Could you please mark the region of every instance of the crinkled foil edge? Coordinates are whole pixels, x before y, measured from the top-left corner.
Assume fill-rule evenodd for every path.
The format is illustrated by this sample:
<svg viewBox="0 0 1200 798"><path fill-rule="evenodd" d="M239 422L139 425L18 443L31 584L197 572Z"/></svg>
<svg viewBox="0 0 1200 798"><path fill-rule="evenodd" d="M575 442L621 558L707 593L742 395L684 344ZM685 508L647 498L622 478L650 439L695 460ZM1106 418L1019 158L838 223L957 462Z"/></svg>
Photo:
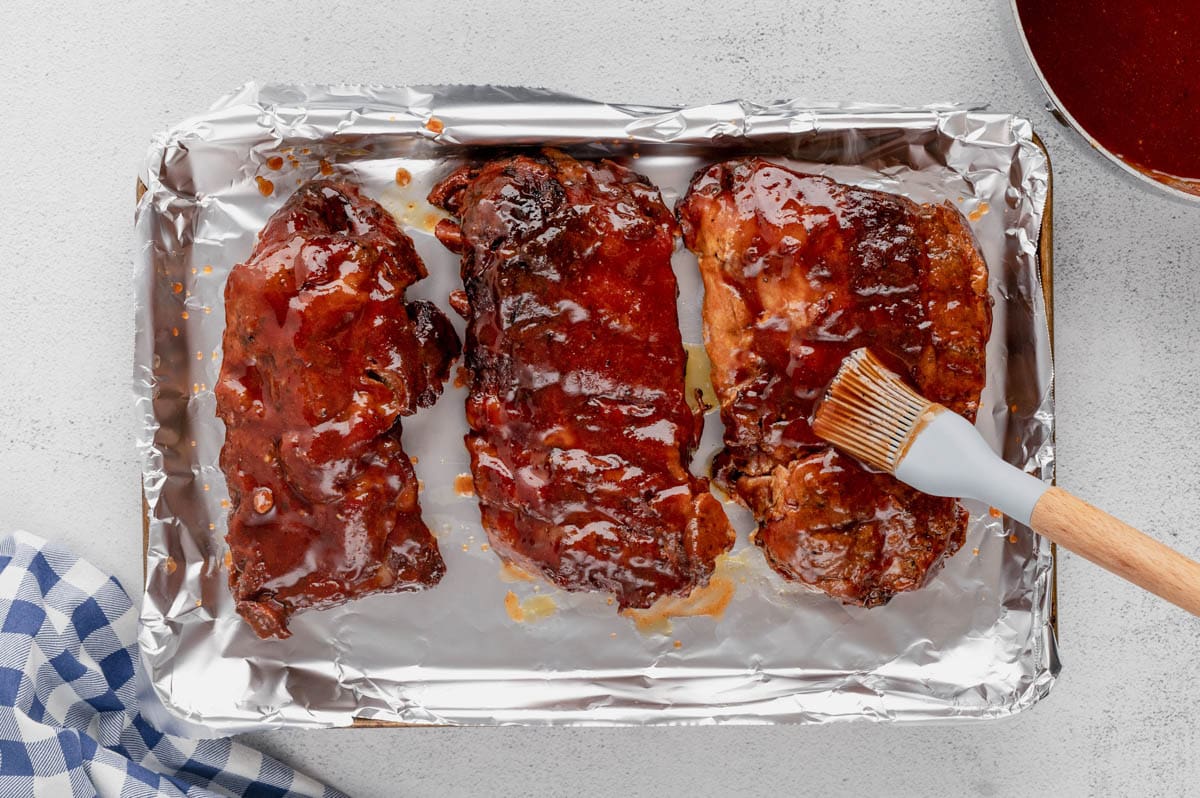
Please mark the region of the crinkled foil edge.
<svg viewBox="0 0 1200 798"><path fill-rule="evenodd" d="M776 140L818 130L841 130L889 123L930 126L952 141L971 140L975 109L947 104L916 109L844 103L781 102L763 105L737 101L687 108L618 105L593 102L545 90L478 86L422 87L245 85L197 116L153 138L141 179L146 188L135 210L136 333L134 377L137 444L143 467L143 487L150 518L148 570L161 566L169 511L163 495L168 476L156 437L162 426L154 411L156 309L152 292L162 224L169 218L171 205L193 199L165 188L158 177L168 160L186 156L189 141L244 137L248 117L286 137L315 139L329 135L388 133L435 137L426 123L435 116L447 123L438 140L450 146L505 142L524 145L563 136L560 119L571 118L570 141L622 137L639 142L687 146ZM828 722L857 719L938 722L1002 717L1031 707L1049 692L1060 670L1056 633L1051 623L1053 560L1049 543L1039 539L1033 570L1033 632L1021 654L1032 672L1019 691L990 701L985 710L959 711L948 701L931 701L923 694L880 693L861 674L844 674L845 696L831 689L824 710L805 709L790 696L765 689L761 698L729 704L672 704L669 679L656 691L654 678L640 673L564 681L552 702L447 712L406 700L363 699L353 706L320 707L283 704L266 713L232 708L227 717L187 717L216 731L229 732L266 727L347 725L358 719L411 723L635 724ZM1018 252L1030 264L1040 290L1038 250L1050 179L1049 163L1027 120L1009 116L1012 141L993 146L1015 145L1011 179L1020 224L1012 231ZM1031 297L1041 401L1036 416L1038 442L1024 466L1048 481L1054 478L1053 371L1043 294ZM161 608L170 598L148 594L141 611L139 643L157 695L173 711L171 665L176 645L173 628ZM763 674L749 671L739 676L708 676L714 696L764 681ZM520 120L497 121L497 107L525 111ZM531 671L528 694L552 679ZM488 109L476 122L469 121L474 108Z"/></svg>

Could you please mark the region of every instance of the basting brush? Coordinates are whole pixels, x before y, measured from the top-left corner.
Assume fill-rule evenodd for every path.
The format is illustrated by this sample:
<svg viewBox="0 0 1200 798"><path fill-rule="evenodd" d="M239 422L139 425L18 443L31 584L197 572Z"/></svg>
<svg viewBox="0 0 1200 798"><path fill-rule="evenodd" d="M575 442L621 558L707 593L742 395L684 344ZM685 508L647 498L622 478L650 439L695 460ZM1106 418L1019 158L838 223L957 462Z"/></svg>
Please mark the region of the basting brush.
<svg viewBox="0 0 1200 798"><path fill-rule="evenodd" d="M996 455L970 422L939 404L921 397L866 349L858 349L848 355L813 413L812 428L818 436L868 465L891 474L916 489L931 495L981 500L1065 548L1196 615L1200 615L1200 565L1123 522L1068 493L1014 467Z"/></svg>

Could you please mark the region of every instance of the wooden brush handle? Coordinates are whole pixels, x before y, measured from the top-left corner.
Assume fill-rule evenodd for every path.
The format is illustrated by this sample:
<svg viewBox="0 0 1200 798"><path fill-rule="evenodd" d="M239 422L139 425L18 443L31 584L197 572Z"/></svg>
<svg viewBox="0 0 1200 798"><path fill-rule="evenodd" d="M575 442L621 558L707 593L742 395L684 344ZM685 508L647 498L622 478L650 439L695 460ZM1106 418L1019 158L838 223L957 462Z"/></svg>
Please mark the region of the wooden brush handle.
<svg viewBox="0 0 1200 798"><path fill-rule="evenodd" d="M1033 508L1031 526L1036 532L1128 581L1157 595L1200 617L1200 564L1188 558L1136 529L1059 488L1050 487Z"/></svg>

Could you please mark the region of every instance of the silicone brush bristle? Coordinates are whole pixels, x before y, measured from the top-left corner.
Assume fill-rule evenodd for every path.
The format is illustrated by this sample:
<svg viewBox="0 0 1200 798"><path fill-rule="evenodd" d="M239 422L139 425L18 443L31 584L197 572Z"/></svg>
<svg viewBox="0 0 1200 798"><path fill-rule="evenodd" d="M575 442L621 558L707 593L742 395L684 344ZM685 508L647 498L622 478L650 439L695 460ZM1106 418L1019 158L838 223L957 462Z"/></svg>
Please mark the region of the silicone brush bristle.
<svg viewBox="0 0 1200 798"><path fill-rule="evenodd" d="M811 425L816 434L845 452L879 470L893 474L921 426L921 419L929 410L939 407L915 392L896 374L887 368L865 348L859 348L848 355L814 410Z"/></svg>

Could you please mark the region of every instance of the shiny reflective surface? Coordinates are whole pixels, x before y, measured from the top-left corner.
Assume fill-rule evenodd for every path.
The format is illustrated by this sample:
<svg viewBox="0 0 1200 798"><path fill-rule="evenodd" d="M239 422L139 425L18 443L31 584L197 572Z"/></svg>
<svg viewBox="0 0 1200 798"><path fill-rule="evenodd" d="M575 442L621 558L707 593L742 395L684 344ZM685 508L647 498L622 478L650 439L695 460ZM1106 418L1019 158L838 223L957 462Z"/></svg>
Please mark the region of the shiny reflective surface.
<svg viewBox="0 0 1200 798"><path fill-rule="evenodd" d="M885 474L871 472L817 438L809 425L812 408L850 351L865 345L913 382L924 396L974 420L985 378L986 346L991 324L986 268L964 218L950 206L916 204L903 197L839 184L825 177L803 174L758 158L718 163L698 173L678 210L686 244L697 254L705 286L705 339L725 429L725 447L715 460L716 479L752 509L760 525L755 540L778 572L850 603L874 606L886 603L896 593L920 588L944 558L961 548L969 516L954 500L924 495Z"/></svg>
<svg viewBox="0 0 1200 798"><path fill-rule="evenodd" d="M239 612L260 636L288 636L288 616L299 609L328 607L373 592L415 590L435 585L446 570L436 542L420 515L417 478L401 444L400 419L437 400L460 344L443 313L427 302L404 302L405 288L426 275L412 242L384 209L347 183L322 180L305 183L267 223L249 260L232 268L226 286L226 324L220 380L216 387L217 412L227 428L221 459L232 503L227 540L231 551L229 579Z"/></svg>
<svg viewBox="0 0 1200 798"><path fill-rule="evenodd" d="M1186 0L1014 0L1027 46L1053 100L1079 128L1115 159L1147 177L1196 198L1200 198L1200 34L1200 2Z"/></svg>
<svg viewBox="0 0 1200 798"><path fill-rule="evenodd" d="M870 610L841 603L780 578L747 538L755 519L736 503L725 504L738 539L710 579L712 610L698 617L671 617L671 634L638 628L603 592L566 592L503 567L486 540L477 498L454 484L471 466L464 446L466 386L404 421L403 448L416 458L422 516L437 538L447 572L436 589L404 594L378 594L290 618L291 638L261 640L237 613L225 567L228 497L218 458L226 431L213 410L224 315L223 288L231 268L251 255L257 234L299 184L326 173L350 181L402 218L430 274L406 292L447 310L460 283L460 261L426 229L427 193L480 148L540 142L585 160L607 157L646 175L672 207L698 169L736 155L765 154L798 170L928 203L950 200L967 216L989 266L994 323L977 429L1006 460L1048 479L1054 468L1052 369L1037 255L1048 185L1048 165L1027 121L995 112L732 102L681 110L608 105L539 90L509 88L250 85L159 138L140 176L148 189L138 205L136 389L150 527L139 639L150 682L172 710L224 732L282 726L340 726L359 718L425 723L677 724L682 723L818 723L849 719L913 721L980 719L1017 713L1046 695L1059 669L1051 620L1050 544L973 504L965 547L925 587ZM679 326L685 345L701 344L701 280L695 257L679 246L673 254ZM553 597L556 613L517 624L505 609L509 590L524 604L537 594ZM720 415L711 412L692 465L699 474L722 447ZM274 171L264 162L291 147L301 163ZM263 198L253 177L275 179L276 193ZM425 122L432 115L445 123L435 140ZM738 563L722 593L722 563ZM406 187L394 179L402 167L412 176Z"/></svg>
<svg viewBox="0 0 1200 798"><path fill-rule="evenodd" d="M551 149L535 156L517 156L461 168L436 187L429 199L461 220L440 223L438 239L462 257L461 271L469 303L466 361L471 374L467 443L484 526L497 555L566 589L612 592L620 608L647 607L662 596L685 594L708 581L716 556L732 547L735 536L718 501L708 491L708 480L692 476L687 469L703 428L703 416L689 408L684 395L684 356L675 305L678 290L670 261L677 228L656 187L611 161L583 162Z"/></svg>

